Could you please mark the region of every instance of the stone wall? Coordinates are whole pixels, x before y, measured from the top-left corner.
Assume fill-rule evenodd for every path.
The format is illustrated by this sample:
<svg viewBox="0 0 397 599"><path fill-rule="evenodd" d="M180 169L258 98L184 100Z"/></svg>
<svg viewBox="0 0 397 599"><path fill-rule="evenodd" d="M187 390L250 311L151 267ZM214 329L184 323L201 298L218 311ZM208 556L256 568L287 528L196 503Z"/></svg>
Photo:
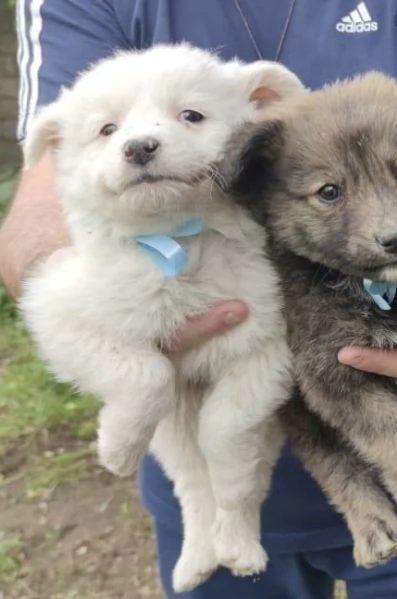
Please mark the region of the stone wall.
<svg viewBox="0 0 397 599"><path fill-rule="evenodd" d="M6 0L0 0L0 170L2 166L14 163L20 159L20 151L15 139L15 135L17 108L18 76L16 61L16 41L14 11L8 8Z"/></svg>

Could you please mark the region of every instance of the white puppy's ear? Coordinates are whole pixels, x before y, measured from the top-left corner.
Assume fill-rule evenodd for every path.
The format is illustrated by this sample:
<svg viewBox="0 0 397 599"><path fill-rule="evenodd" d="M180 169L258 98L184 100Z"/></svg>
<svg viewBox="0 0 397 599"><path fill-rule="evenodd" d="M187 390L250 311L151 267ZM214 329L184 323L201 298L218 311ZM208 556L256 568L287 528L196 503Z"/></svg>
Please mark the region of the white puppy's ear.
<svg viewBox="0 0 397 599"><path fill-rule="evenodd" d="M285 97L306 91L303 84L295 74L285 67L277 63L269 61L257 61L247 65L244 68L246 72L246 92L250 101L254 103L256 108L260 110L266 107L269 103L280 100Z"/></svg>
<svg viewBox="0 0 397 599"><path fill-rule="evenodd" d="M63 89L59 99L40 110L34 119L29 129L23 144L24 168L27 169L33 166L37 163L47 150L53 149L60 142L62 125L65 112L65 98L69 92Z"/></svg>

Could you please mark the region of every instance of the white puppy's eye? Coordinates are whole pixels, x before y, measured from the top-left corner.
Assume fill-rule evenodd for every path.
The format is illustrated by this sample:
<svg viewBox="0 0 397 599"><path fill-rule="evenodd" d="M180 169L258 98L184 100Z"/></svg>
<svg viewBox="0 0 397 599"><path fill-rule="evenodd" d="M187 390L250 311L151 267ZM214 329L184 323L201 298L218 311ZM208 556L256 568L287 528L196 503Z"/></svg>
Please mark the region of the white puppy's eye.
<svg viewBox="0 0 397 599"><path fill-rule="evenodd" d="M179 114L178 118L183 122L187 122L196 123L201 122L205 118L203 114L199 113L198 111L190 110L184 110Z"/></svg>
<svg viewBox="0 0 397 599"><path fill-rule="evenodd" d="M108 123L103 126L100 131L100 135L105 136L109 136L111 135L117 130L117 126L116 125L112 123Z"/></svg>

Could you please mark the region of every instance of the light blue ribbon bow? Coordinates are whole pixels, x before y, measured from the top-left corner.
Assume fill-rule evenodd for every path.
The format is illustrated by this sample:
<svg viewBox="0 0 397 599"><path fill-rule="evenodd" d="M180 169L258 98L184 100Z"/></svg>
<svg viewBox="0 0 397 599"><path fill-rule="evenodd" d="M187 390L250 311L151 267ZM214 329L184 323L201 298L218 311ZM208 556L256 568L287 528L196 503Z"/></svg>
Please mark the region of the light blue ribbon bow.
<svg viewBox="0 0 397 599"><path fill-rule="evenodd" d="M189 221L172 231L167 235L160 234L142 235L135 237L134 240L150 258L155 265L168 277L175 277L184 271L188 263L188 256L186 250L174 239L180 237L190 237L200 234L204 228L204 220L197 218Z"/></svg>
<svg viewBox="0 0 397 599"><path fill-rule="evenodd" d="M371 296L376 305L382 310L387 311L391 310L391 304L395 298L397 290L397 284L388 283L384 282L375 282L368 279L364 279L363 283L366 290Z"/></svg>

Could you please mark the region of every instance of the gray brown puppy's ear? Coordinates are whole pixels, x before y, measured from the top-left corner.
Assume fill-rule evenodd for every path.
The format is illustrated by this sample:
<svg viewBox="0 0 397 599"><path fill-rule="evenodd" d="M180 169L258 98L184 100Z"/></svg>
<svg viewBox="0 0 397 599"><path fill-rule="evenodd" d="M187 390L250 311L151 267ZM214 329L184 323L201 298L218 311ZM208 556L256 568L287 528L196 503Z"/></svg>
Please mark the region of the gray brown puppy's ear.
<svg viewBox="0 0 397 599"><path fill-rule="evenodd" d="M283 146L283 122L278 120L273 120L257 125L248 123L232 136L227 146L222 159L215 167L215 181L222 191L236 195L247 195L259 193L268 178L274 177L274 168Z"/></svg>

